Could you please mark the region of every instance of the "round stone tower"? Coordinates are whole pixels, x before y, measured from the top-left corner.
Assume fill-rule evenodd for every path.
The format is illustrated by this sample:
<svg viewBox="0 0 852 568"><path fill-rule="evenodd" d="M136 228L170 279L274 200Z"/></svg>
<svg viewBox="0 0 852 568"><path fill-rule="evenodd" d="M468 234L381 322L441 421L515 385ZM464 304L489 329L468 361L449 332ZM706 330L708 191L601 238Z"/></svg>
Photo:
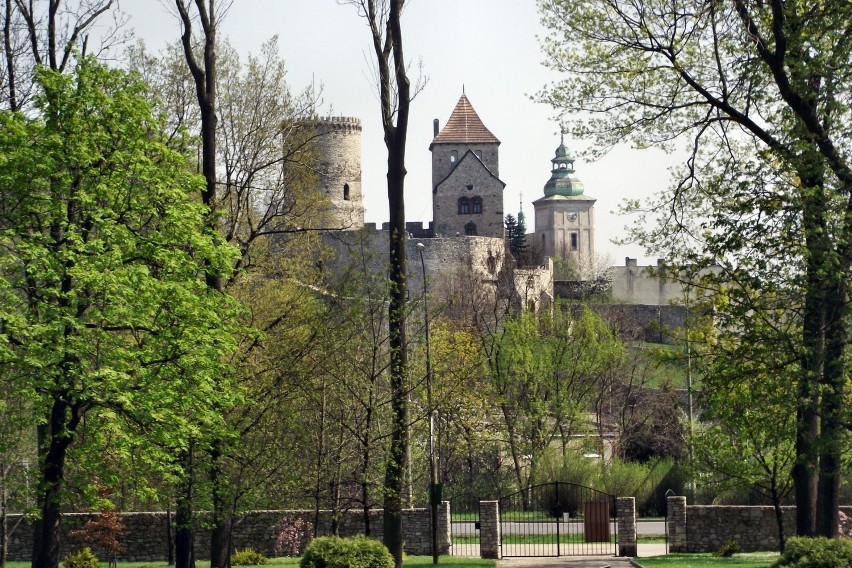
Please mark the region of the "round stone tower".
<svg viewBox="0 0 852 568"><path fill-rule="evenodd" d="M361 136L362 128L360 119L352 117L323 117L317 124L318 143L320 155L319 178L319 187L332 204L332 214L329 229L350 230L360 229L364 223L364 212L361 182Z"/></svg>

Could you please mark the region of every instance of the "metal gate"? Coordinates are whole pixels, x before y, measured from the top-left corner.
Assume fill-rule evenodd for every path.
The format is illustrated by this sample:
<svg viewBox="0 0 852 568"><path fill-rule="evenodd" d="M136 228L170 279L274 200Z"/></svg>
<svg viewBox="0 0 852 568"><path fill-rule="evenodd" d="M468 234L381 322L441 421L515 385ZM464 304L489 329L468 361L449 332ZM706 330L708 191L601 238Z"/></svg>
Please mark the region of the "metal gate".
<svg viewBox="0 0 852 568"><path fill-rule="evenodd" d="M480 558L480 503L479 497L471 494L461 494L446 498L450 505L450 534L451 538L450 555L455 556L471 557Z"/></svg>
<svg viewBox="0 0 852 568"><path fill-rule="evenodd" d="M591 488L571 483L557 482L533 486L499 499L502 556L507 557L529 557L587 555L617 555L617 530L615 497Z"/></svg>

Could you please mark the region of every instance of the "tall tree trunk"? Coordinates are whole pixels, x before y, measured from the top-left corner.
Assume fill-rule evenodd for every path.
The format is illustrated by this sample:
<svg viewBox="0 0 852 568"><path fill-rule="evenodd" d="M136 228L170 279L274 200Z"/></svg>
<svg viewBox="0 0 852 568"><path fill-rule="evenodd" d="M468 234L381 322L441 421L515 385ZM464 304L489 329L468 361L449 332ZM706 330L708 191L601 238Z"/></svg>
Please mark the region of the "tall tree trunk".
<svg viewBox="0 0 852 568"><path fill-rule="evenodd" d="M33 523L34 534L32 560L32 568L58 568L60 560L60 533L61 526L60 495L64 472L64 467L67 451L80 420L81 411L78 406L64 402L68 392L64 396L56 395L46 424L40 425L37 430L41 479L37 496L37 506L41 516Z"/></svg>
<svg viewBox="0 0 852 568"><path fill-rule="evenodd" d="M820 434L819 419L819 385L823 370L826 296L824 278L828 251L827 230L824 217L826 208L822 172L801 171L803 202L803 226L807 255L802 337L802 367L799 379L795 444L796 460L792 470L796 504L796 527L798 536L814 536L816 529L817 484L819 467L818 442Z"/></svg>
<svg viewBox="0 0 852 568"><path fill-rule="evenodd" d="M827 296L826 333L826 350L822 381L820 408L821 431L819 449L819 471L816 518L816 535L835 539L838 535L841 458L843 445L844 429L842 416L844 390L847 379L845 372L845 347L847 340L848 301L846 281L849 266L838 266L833 273L833 281Z"/></svg>
<svg viewBox="0 0 852 568"><path fill-rule="evenodd" d="M390 445L385 474L384 513L383 517L384 543L394 557L396 568L401 568L403 551L402 508L406 474L408 441L408 424L407 345L405 327L407 286L406 239L404 194L406 142L411 98L410 83L406 71L400 20L404 0L389 0L386 17L383 11L384 3L372 0L357 5L365 9L371 32L378 70L378 82L384 139L388 153L387 190L389 209L389 295L388 320L390 357L391 419Z"/></svg>
<svg viewBox="0 0 852 568"><path fill-rule="evenodd" d="M195 0L204 42L203 59L199 64L192 47L192 26L185 0L175 0L184 27L181 39L187 64L193 78L200 111L202 152L202 172L205 179L205 189L202 195L202 201L209 211L208 221L213 228L218 228L217 208L216 143L217 118L216 111L216 89L217 73L215 48L217 25L214 0ZM232 518L228 504L226 482L220 463L223 451L223 440L213 440L209 476L212 487L213 523L210 540L210 550L211 568L230 568L230 536L232 528ZM210 271L206 276L207 285L212 290L221 293L223 289L222 275L217 271Z"/></svg>
<svg viewBox="0 0 852 568"><path fill-rule="evenodd" d="M181 467L184 478L178 488L175 509L175 568L195 568L194 547L194 524L193 511L194 489L193 477L194 473L193 452L191 446L180 458Z"/></svg>

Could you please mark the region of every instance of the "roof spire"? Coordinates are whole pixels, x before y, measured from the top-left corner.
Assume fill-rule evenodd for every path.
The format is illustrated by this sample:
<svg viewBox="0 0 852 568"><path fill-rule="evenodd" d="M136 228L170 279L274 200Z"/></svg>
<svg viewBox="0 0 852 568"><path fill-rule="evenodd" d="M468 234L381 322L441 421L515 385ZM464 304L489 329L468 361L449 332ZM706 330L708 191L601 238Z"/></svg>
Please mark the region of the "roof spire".
<svg viewBox="0 0 852 568"><path fill-rule="evenodd" d="M463 95L465 95L465 86L463 82Z"/></svg>

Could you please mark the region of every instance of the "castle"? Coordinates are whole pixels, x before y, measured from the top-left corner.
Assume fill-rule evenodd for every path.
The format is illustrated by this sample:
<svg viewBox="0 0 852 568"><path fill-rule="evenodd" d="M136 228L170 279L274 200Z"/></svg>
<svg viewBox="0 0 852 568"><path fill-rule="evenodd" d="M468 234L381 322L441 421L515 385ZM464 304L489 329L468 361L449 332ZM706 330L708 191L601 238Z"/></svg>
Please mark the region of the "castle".
<svg viewBox="0 0 852 568"><path fill-rule="evenodd" d="M442 129L437 118L433 124L433 138L429 146L432 156L431 178L433 219L426 227L422 222L406 223L409 238L407 252L410 260L422 258L430 282L439 283L443 290L434 290L443 296L451 295L467 280L498 287L500 277L519 306L535 309L551 304L557 296L569 295L570 282L554 282L553 259L573 259L579 263L592 260L595 254L595 199L588 195L574 168L574 160L562 138L553 156L550 177L543 186L543 195L534 201L534 231L527 235L527 244L539 261L536 266L519 266L508 252L505 244L503 192L507 184L499 178L499 140L486 126L463 93ZM321 159L319 185L332 207L328 244L334 248L338 262L347 262L356 246L374 252L374 270L381 271L387 255L387 227L364 222L361 176L361 121L350 117L329 117L319 121L317 128ZM611 301L618 305L653 306L652 315L662 313L656 306L664 306L682 296L683 288L677 283L660 277L628 258L624 267L609 268ZM422 285L420 267L409 262L409 289L419 290Z"/></svg>

